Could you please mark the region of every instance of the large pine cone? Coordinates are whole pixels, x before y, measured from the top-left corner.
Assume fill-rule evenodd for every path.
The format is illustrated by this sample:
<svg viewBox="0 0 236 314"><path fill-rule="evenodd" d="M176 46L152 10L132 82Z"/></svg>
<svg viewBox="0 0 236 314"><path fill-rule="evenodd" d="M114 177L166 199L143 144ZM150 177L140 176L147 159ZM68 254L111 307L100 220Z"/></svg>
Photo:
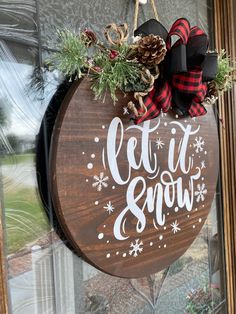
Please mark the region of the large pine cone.
<svg viewBox="0 0 236 314"><path fill-rule="evenodd" d="M157 65L164 60L167 51L165 42L160 36L151 34L140 39L137 43L137 54L136 56L139 62L143 64L148 66Z"/></svg>

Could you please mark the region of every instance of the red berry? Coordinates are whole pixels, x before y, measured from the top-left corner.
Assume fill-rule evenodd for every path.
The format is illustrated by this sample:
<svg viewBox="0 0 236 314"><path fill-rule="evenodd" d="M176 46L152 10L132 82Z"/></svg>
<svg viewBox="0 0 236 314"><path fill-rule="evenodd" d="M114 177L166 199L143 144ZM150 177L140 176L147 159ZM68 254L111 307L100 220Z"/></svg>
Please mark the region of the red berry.
<svg viewBox="0 0 236 314"><path fill-rule="evenodd" d="M115 50L111 50L109 56L111 60L112 58L112 60L118 57L119 56L119 52Z"/></svg>

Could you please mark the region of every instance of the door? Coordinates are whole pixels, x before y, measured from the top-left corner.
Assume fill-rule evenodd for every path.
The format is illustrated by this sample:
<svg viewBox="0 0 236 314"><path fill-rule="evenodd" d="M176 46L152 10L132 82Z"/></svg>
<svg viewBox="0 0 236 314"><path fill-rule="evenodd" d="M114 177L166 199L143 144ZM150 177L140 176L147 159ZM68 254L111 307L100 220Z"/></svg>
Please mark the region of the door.
<svg viewBox="0 0 236 314"><path fill-rule="evenodd" d="M229 205L235 204L235 194L232 189L235 183L234 170L230 173L227 169L235 156L235 145L231 140L236 137L232 130L235 125L235 109L229 105L232 120L227 120L228 115L223 106L223 102L231 104L232 99L230 95L219 103L219 113L215 117L218 124L221 149L221 171L210 213L202 229L189 249L175 262L160 272L141 278L124 279L106 274L87 263L84 259L73 252L69 243L62 233L48 196L46 172L40 172L36 165L40 153L46 161L44 165L47 169L47 153L49 136L55 119L54 107L48 120L42 123L44 115L53 99L54 106L59 105L67 89L60 89L62 94L55 94L64 78L57 71L47 72L42 70L42 66L57 45L57 30L64 28L78 31L87 27L94 30L102 37L102 29L111 22L133 24L134 5L133 1L56 1L30 0L26 2L12 1L0 1L0 78L1 82L0 99L1 193L2 211L1 215L3 240L0 255L2 261L3 293L3 312L27 314L32 313L44 314L49 313L63 314L86 313L160 313L164 314L177 313L233 313L234 301L233 245L229 242L234 236L232 224L235 218ZM217 1L197 0L187 0L171 1L156 0L159 18L168 30L177 18L184 16L188 18L192 25L198 25L209 34L211 50L225 46L232 53L231 33L226 42L225 37L233 27L230 22L230 0L222 4ZM152 17L151 7L147 4L142 6L139 19L140 23ZM35 152L41 125L44 130L43 146ZM222 12L224 17L229 16L229 21L225 29L222 25ZM232 152L230 156L226 156L223 147ZM225 271L229 266L230 279ZM223 124L219 121L224 118Z"/></svg>

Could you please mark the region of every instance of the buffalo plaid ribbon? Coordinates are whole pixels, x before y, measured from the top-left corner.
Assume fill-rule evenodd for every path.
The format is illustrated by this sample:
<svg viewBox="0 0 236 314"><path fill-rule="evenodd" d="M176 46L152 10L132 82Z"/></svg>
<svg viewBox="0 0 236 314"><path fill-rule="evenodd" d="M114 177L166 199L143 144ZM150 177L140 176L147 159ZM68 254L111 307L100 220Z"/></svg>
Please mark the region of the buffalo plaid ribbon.
<svg viewBox="0 0 236 314"><path fill-rule="evenodd" d="M207 83L202 81L203 73L200 65L195 63L203 63L201 62L194 62L194 54L192 58L193 60L192 65L187 64L186 56L185 55L186 71L169 74L158 80L152 91L144 98L144 105L146 106L147 110L143 116L141 111L140 116L135 118L135 123L138 124L146 120L152 119L158 116L162 112L160 111L166 112L171 108L175 108L176 106L174 94L179 93L184 98L189 99L187 106L187 111L190 116L193 117L205 115L207 111L202 104L207 92ZM172 26L166 40L167 54L167 59L172 61L164 63L164 73L170 73L171 62L175 66L176 56L171 52L175 49L182 48L179 46L186 46L184 47L188 53L190 45L201 45L200 37L204 37L205 42L207 42L207 35L201 29L196 26L191 28L188 20L181 18L176 21ZM171 36L178 36L179 38L177 42L171 47ZM175 93L172 92L174 88Z"/></svg>

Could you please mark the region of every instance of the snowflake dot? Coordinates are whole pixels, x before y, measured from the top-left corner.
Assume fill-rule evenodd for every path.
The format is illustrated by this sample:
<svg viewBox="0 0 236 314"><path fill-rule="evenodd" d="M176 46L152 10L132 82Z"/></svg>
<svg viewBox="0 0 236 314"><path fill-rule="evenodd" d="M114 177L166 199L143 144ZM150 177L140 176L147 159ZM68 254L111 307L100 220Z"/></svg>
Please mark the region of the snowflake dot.
<svg viewBox="0 0 236 314"><path fill-rule="evenodd" d="M150 246L153 246L153 242L150 242Z"/></svg>
<svg viewBox="0 0 236 314"><path fill-rule="evenodd" d="M87 166L87 168L91 170L93 168L93 164L92 163L88 163Z"/></svg>
<svg viewBox="0 0 236 314"><path fill-rule="evenodd" d="M91 154L91 158L94 159L95 158L95 154Z"/></svg>
<svg viewBox="0 0 236 314"><path fill-rule="evenodd" d="M111 256L109 252L106 256L106 258L111 258L109 257Z"/></svg>
<svg viewBox="0 0 236 314"><path fill-rule="evenodd" d="M200 219L199 217L199 223L203 222L202 221L201 217Z"/></svg>
<svg viewBox="0 0 236 314"><path fill-rule="evenodd" d="M126 257L126 253L122 253L124 254L121 256Z"/></svg>
<svg viewBox="0 0 236 314"><path fill-rule="evenodd" d="M103 239L104 235L105 234L101 233L99 235L98 233L98 238L99 240Z"/></svg>
<svg viewBox="0 0 236 314"><path fill-rule="evenodd" d="M94 140L97 144L99 142L99 138L97 137L95 137Z"/></svg>
<svg viewBox="0 0 236 314"><path fill-rule="evenodd" d="M175 207L175 212L178 212L179 208L177 207Z"/></svg>
<svg viewBox="0 0 236 314"><path fill-rule="evenodd" d="M163 235L160 235L159 238L161 241L163 239Z"/></svg>
<svg viewBox="0 0 236 314"><path fill-rule="evenodd" d="M100 203L97 201L96 200L94 204L97 205Z"/></svg>
<svg viewBox="0 0 236 314"><path fill-rule="evenodd" d="M171 132L173 135L176 134L176 129L174 128L172 128Z"/></svg>

